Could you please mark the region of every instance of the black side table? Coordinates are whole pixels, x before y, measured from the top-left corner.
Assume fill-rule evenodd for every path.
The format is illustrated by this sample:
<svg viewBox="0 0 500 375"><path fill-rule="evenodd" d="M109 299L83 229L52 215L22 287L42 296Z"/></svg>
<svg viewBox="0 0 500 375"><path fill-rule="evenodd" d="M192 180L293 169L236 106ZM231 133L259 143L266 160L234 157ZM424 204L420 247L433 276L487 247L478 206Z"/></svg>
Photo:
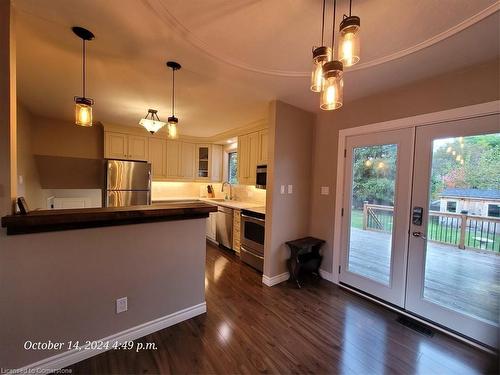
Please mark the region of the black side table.
<svg viewBox="0 0 500 375"><path fill-rule="evenodd" d="M301 270L305 269L309 270L318 277L320 277L319 270L321 264L322 256L318 253L325 241L323 240L312 237L305 237L297 240L285 242L291 250L291 255L287 262L291 280L295 282L300 289L301 287L298 277Z"/></svg>

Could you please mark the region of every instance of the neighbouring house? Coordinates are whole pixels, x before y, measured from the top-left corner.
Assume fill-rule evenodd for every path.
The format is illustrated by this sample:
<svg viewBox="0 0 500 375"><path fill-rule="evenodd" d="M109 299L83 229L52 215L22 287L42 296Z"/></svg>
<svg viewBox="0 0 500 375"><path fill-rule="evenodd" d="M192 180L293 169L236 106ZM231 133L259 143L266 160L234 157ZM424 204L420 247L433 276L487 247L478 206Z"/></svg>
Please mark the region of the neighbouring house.
<svg viewBox="0 0 500 375"><path fill-rule="evenodd" d="M466 213L469 215L495 217L500 217L500 190L492 189L478 189L456 188L446 188L440 194L439 211L443 212L458 213Z"/></svg>

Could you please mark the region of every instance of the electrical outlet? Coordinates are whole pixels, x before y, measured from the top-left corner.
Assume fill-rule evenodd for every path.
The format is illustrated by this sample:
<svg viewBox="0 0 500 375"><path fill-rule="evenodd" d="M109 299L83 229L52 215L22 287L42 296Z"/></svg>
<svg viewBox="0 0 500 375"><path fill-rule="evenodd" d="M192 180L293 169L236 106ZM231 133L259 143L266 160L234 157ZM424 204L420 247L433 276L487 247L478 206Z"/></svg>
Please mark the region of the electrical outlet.
<svg viewBox="0 0 500 375"><path fill-rule="evenodd" d="M281 185L280 192L281 194L285 194L285 185Z"/></svg>
<svg viewBox="0 0 500 375"><path fill-rule="evenodd" d="M321 189L321 195L329 195L329 186L322 186Z"/></svg>
<svg viewBox="0 0 500 375"><path fill-rule="evenodd" d="M293 185L288 185L288 194L292 194L293 192Z"/></svg>
<svg viewBox="0 0 500 375"><path fill-rule="evenodd" d="M127 297L123 297L116 300L116 314L124 312L128 310L128 302Z"/></svg>

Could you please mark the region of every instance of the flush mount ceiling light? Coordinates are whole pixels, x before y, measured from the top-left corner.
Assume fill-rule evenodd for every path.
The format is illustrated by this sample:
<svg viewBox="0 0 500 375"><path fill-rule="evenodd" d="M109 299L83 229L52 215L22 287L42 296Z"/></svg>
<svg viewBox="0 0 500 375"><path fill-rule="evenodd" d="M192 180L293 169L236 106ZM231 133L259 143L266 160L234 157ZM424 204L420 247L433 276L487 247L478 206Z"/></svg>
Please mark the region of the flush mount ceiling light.
<svg viewBox="0 0 500 375"><path fill-rule="evenodd" d="M81 126L88 127L92 126L92 105L94 104L94 100L86 97L86 42L94 39L95 38L94 34L90 31L84 28L80 27L72 27L73 33L82 39L82 81L83 95L80 97L74 97L75 105L75 124Z"/></svg>
<svg viewBox="0 0 500 375"><path fill-rule="evenodd" d="M168 117L168 138L173 139L179 138L178 137L177 127L178 123L178 119L175 115L175 71L181 69L181 65L174 61L168 61L166 64L168 68L172 69L172 116Z"/></svg>
<svg viewBox="0 0 500 375"><path fill-rule="evenodd" d="M321 40L321 47L313 47L313 63L311 79L311 84L310 89L314 92L321 92L322 85L323 81L323 74L322 70L323 66L326 62L331 60L332 56L332 51L330 47L324 45L324 26L325 16L326 0L323 0L322 13Z"/></svg>
<svg viewBox="0 0 500 375"><path fill-rule="evenodd" d="M152 134L156 133L159 130L165 125L165 122L160 121L160 120L157 114L158 111L153 109L148 109L148 112L145 118L141 119L139 123L141 125Z"/></svg>
<svg viewBox="0 0 500 375"><path fill-rule="evenodd" d="M340 39L338 52L339 60L343 63L346 68L354 65L360 61L360 40L359 36L360 26L360 18L357 16L352 16L352 0L349 0L349 16L344 15L339 27Z"/></svg>
<svg viewBox="0 0 500 375"><path fill-rule="evenodd" d="M320 108L324 110L334 110L340 108L343 104L343 64L340 60L327 61L323 66L323 80L322 91L320 97ZM336 0L333 1L333 17L331 50L335 51L335 32L336 10Z"/></svg>

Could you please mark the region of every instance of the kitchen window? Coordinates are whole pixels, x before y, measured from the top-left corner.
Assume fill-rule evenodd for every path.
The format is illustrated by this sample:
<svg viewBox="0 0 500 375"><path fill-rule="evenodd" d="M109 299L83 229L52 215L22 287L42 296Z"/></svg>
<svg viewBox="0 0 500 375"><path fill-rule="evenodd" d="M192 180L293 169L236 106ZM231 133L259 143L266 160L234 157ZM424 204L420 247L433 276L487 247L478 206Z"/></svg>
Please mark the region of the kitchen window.
<svg viewBox="0 0 500 375"><path fill-rule="evenodd" d="M238 182L237 175L238 177L238 159L237 152L230 152L228 155L228 179L229 183L233 184L237 184Z"/></svg>

